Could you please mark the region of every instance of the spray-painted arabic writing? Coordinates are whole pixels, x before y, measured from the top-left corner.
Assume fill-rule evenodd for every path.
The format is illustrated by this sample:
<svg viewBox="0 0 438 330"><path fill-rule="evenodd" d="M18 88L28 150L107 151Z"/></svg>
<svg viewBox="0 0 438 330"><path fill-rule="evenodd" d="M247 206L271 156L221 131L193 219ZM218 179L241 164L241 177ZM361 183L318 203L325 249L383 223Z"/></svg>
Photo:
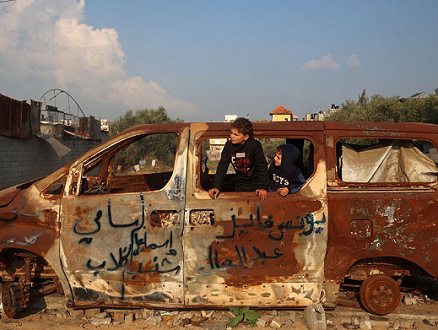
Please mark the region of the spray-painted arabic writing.
<svg viewBox="0 0 438 330"><path fill-rule="evenodd" d="M278 259L284 256L281 246L276 246L284 237L286 231L291 230L301 230L301 235L308 236L314 233L320 235L324 228L322 225L326 223L326 218L323 212L321 220L315 220L314 215L311 211L303 216L297 216L296 223L293 220L283 221L276 226L272 215L269 215L267 220L263 221L260 212L260 207L258 204L256 218L250 213L249 220L237 222L236 214L231 216L232 226L232 230L230 234L216 236L217 242L210 245L208 253L207 267L199 267L198 272L202 275L211 275L215 269L220 270L234 269L241 268L253 262L260 261L260 265L264 267L266 260L271 260ZM268 231L268 236L272 243L272 248L269 252L257 246L257 243L253 244L250 248L237 244L233 248L232 258L227 250L226 258L222 256L224 250L219 243L237 238L248 234L251 228L255 228Z"/></svg>

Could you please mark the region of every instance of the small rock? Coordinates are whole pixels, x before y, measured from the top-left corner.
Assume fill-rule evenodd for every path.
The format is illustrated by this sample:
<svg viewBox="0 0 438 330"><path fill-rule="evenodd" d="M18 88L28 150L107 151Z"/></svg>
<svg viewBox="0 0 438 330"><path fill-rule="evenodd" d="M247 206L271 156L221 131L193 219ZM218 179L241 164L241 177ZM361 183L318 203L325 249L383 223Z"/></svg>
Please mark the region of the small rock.
<svg viewBox="0 0 438 330"><path fill-rule="evenodd" d="M101 312L100 308L92 308L90 309L86 309L84 310L85 314L86 317L92 319L90 318L94 318L95 315Z"/></svg>
<svg viewBox="0 0 438 330"><path fill-rule="evenodd" d="M277 328L281 328L281 321L280 317L277 316L273 318L270 324L270 327Z"/></svg>
<svg viewBox="0 0 438 330"><path fill-rule="evenodd" d="M130 324L134 322L134 313L127 313L125 316L125 324Z"/></svg>
<svg viewBox="0 0 438 330"><path fill-rule="evenodd" d="M84 315L85 314L83 309L71 309L73 310L69 310L69 312L70 316L76 319L79 319L83 317Z"/></svg>
<svg viewBox="0 0 438 330"><path fill-rule="evenodd" d="M417 297L413 296L410 294L406 295L403 299L403 303L406 305L415 305L419 302L418 301Z"/></svg>
<svg viewBox="0 0 438 330"><path fill-rule="evenodd" d="M364 320L361 324L360 328L364 329L371 330L372 328L371 322L368 320Z"/></svg>
<svg viewBox="0 0 438 330"><path fill-rule="evenodd" d="M282 318L282 326L286 326L288 327L293 325L293 322L289 319L285 319L283 320Z"/></svg>
<svg viewBox="0 0 438 330"><path fill-rule="evenodd" d="M203 311L202 309L201 314L202 317L211 318L214 312L214 309L213 311L209 311L209 313L207 313L204 309Z"/></svg>
<svg viewBox="0 0 438 330"><path fill-rule="evenodd" d="M360 326L360 321L358 317L353 317L351 323L355 328L359 328Z"/></svg>
<svg viewBox="0 0 438 330"><path fill-rule="evenodd" d="M260 317L257 321L257 325L262 326L262 327L266 326L267 322L265 319L261 318Z"/></svg>
<svg viewBox="0 0 438 330"><path fill-rule="evenodd" d="M141 309L140 314L141 312L141 318L144 319L144 320L153 315L153 311L152 311L148 309Z"/></svg>
<svg viewBox="0 0 438 330"><path fill-rule="evenodd" d="M190 324L193 325L198 326L202 324L202 323L208 319L208 318L200 316L194 315L196 316L193 316L190 320Z"/></svg>
<svg viewBox="0 0 438 330"><path fill-rule="evenodd" d="M107 315L108 317L107 312L101 312L96 314L95 313L94 318L99 319L103 319L107 317Z"/></svg>
<svg viewBox="0 0 438 330"><path fill-rule="evenodd" d="M145 322L147 325L151 325L158 326L159 324L162 320L161 316L152 316L145 320Z"/></svg>
<svg viewBox="0 0 438 330"><path fill-rule="evenodd" d="M125 318L125 313L122 311L115 311L111 314L113 314L113 318L115 322L119 322L120 323L124 322Z"/></svg>

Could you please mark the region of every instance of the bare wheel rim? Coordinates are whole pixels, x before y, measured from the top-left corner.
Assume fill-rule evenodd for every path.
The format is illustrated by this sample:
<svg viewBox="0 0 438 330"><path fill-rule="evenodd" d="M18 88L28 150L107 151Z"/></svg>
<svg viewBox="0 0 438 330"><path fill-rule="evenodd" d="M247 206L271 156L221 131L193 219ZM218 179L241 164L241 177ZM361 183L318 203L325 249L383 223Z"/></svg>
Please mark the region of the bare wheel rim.
<svg viewBox="0 0 438 330"><path fill-rule="evenodd" d="M371 276L362 283L359 294L362 305L368 311L375 314L382 315L388 314L396 309L400 302L400 293L399 286L396 281L387 275L380 274Z"/></svg>
<svg viewBox="0 0 438 330"><path fill-rule="evenodd" d="M16 311L12 311L11 308L12 302L12 298L10 294L10 290L9 288L11 284L10 282L5 282L2 289L2 300L4 312L9 318L14 318L17 313Z"/></svg>

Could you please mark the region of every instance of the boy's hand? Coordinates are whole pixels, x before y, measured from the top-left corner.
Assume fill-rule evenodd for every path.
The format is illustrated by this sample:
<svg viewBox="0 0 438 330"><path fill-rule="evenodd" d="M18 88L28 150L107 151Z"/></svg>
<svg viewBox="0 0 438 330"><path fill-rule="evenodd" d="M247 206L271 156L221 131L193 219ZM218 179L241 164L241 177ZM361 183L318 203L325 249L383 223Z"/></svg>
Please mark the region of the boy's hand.
<svg viewBox="0 0 438 330"><path fill-rule="evenodd" d="M215 199L219 196L220 192L219 189L215 188L213 188L208 191L209 196L213 199Z"/></svg>
<svg viewBox="0 0 438 330"><path fill-rule="evenodd" d="M282 187L277 189L277 193L281 196L284 197L289 193L289 189L285 187Z"/></svg>
<svg viewBox="0 0 438 330"><path fill-rule="evenodd" d="M255 192L258 196L261 201L266 200L267 196L267 190L263 189L257 189Z"/></svg>

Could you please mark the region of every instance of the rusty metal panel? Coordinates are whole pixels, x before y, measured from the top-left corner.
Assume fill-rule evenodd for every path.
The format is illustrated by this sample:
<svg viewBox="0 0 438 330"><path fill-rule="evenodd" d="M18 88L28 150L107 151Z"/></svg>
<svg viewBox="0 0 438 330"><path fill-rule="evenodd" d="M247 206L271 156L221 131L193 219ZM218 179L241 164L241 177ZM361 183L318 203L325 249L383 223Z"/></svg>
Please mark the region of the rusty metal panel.
<svg viewBox="0 0 438 330"><path fill-rule="evenodd" d="M372 137L385 140L391 137L395 139L425 141L438 145L438 130L436 125L425 124L353 123L328 124L327 136L331 136L334 142L333 147L326 150L327 168L334 174L329 182L328 197L329 213L332 220L329 225L330 236L325 264L325 276L327 281L342 282L345 275L358 277L355 270L361 263L368 265L369 260L375 260L374 264L360 268L368 270L364 277L380 272L399 277L402 272L397 269L401 267L405 273L420 272L438 277L438 242L435 229L436 207L435 202L438 198L436 179L431 182L375 182L371 183L345 182L340 179L337 166L336 141L345 137L366 138ZM357 129L347 134L344 129L355 125ZM392 264L392 271L388 272L388 264Z"/></svg>
<svg viewBox="0 0 438 330"><path fill-rule="evenodd" d="M185 302L186 306L220 306L297 307L319 302L322 297L322 288L324 269L324 259L328 230L327 205L325 201L326 172L322 145L323 131L314 128L322 124L318 123L312 128L317 132L309 132L291 129L292 125L274 125L270 124L258 125L255 135L262 137L270 136L291 138L304 136L310 139L315 146L315 168L313 174L299 193L288 195L285 199L274 192L268 192L268 200L260 201L254 193L221 193L216 200L209 199L207 192L199 187L199 173L202 139L227 137L227 128L225 124L221 132L215 131L212 126L204 127L200 124L193 125L189 169L188 192L186 206L187 211L184 229L184 247L185 255L184 264ZM282 128L282 131L272 131L273 127ZM312 130L311 126L307 125L307 129Z"/></svg>
<svg viewBox="0 0 438 330"><path fill-rule="evenodd" d="M181 126L169 126L168 131L180 131L179 145L172 178L163 189L139 192L86 195L78 192L73 186L79 185L83 182L82 163L77 163L70 171L71 175L65 186L69 194L62 199L63 223L61 231L61 252L63 266L71 287L75 306L89 306L95 304L110 306L161 306L165 303L166 307L182 307L184 302L183 267L183 238L182 233L184 214L186 170L187 157L188 129L181 131ZM120 142L124 138L118 138L107 144L105 148L110 148L113 143ZM123 179L119 177L119 184L129 185L128 178L124 184ZM85 157L84 163L91 161Z"/></svg>
<svg viewBox="0 0 438 330"><path fill-rule="evenodd" d="M0 94L0 134L11 137L22 138L32 138L31 121L31 108L29 104L24 101L18 101Z"/></svg>
<svg viewBox="0 0 438 330"><path fill-rule="evenodd" d="M40 123L41 114L42 102L31 100L31 130L33 135L39 135L41 134Z"/></svg>
<svg viewBox="0 0 438 330"><path fill-rule="evenodd" d="M91 139L100 139L100 121L95 119L93 116L89 116L91 117L81 117L79 120L79 126L78 135Z"/></svg>

